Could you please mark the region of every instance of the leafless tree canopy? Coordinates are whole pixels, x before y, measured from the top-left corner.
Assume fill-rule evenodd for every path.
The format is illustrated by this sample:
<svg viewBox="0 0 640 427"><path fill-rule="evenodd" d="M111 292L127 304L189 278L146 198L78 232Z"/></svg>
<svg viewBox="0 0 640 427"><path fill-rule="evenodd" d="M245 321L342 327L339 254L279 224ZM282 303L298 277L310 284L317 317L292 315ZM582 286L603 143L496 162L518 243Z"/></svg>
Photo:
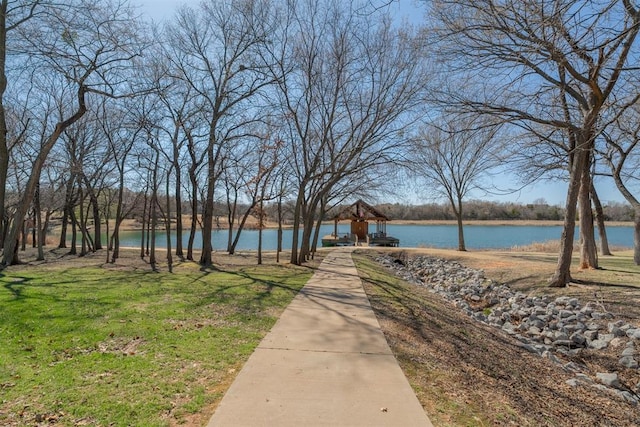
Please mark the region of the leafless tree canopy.
<svg viewBox="0 0 640 427"><path fill-rule="evenodd" d="M638 100L638 74L635 65L640 52L636 40L640 24L640 13L636 4L630 1L493 1L440 0L433 2L432 11L435 18L428 33L440 50L440 57L454 76L437 96L441 103L469 113L497 117L526 136L514 149L534 169L530 169L530 176L540 176L558 168L568 171L567 215L558 267L551 285L562 286L570 280L569 269L576 206L580 206L580 226L582 241L581 261L583 268L597 267L591 210L592 167L596 144L609 124L626 108ZM456 86L462 79L466 79L466 86Z"/></svg>
<svg viewBox="0 0 640 427"><path fill-rule="evenodd" d="M321 221L331 208L364 195L374 198L393 188L399 169L410 166L447 199L462 219L463 200L472 188L487 190L484 178L496 166L517 169L527 182L545 178L568 180L566 232L570 231L579 206L581 229L589 230L592 178L613 177L631 204L637 197L634 172L637 160L637 105L639 94L638 5L632 1L437 0L425 4L424 27L402 25L390 15L390 1L212 0L184 5L162 26L150 27L128 0L90 1L0 1L0 200L0 231L4 266L18 260L16 248L26 244L25 230L37 229L37 243L42 246L49 223L61 221L60 245L80 254L106 247L109 262L118 261L122 221L135 217L141 228L140 255L155 262L156 239L165 238L169 265L172 254L192 261L197 250L203 267L212 265L214 231L223 221L228 228L227 249L233 252L248 219L290 221L294 229L290 262L301 263L313 255ZM570 280L566 267L573 238L572 231L562 239L568 244L559 257L557 285ZM592 247L585 243L581 256L584 266L595 266ZM265 218L271 202L278 206L275 218ZM177 233L158 237L157 232L173 228Z"/></svg>

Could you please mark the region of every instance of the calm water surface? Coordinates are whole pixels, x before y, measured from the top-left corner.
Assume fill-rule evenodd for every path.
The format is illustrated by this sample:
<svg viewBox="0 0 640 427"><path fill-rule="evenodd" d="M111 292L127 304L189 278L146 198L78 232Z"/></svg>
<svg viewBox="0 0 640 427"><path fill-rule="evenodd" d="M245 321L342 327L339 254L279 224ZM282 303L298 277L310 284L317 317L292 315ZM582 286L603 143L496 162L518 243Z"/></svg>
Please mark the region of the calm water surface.
<svg viewBox="0 0 640 427"><path fill-rule="evenodd" d="M465 244L468 249L501 249L527 245L536 242L542 242L560 239L562 227L558 226L518 226L500 225L496 226L474 225L469 225L464 227L465 237ZM400 239L400 247L414 247L457 248L457 227L453 225L401 225L387 224L387 234ZM629 226L623 227L607 227L607 234L610 245L633 247L633 229ZM237 250L256 250L258 243L258 230L244 230L241 235ZM121 246L139 247L141 238L140 232L120 232ZM277 230L273 229L263 230L263 250L276 250ZM214 231L213 240L214 250L226 250L227 238L228 234L227 230ZM290 249L292 234L292 230L284 230L283 244L285 249ZM157 247L166 247L166 236L160 232L156 243ZM334 232L334 225L322 225L321 236ZM345 234L349 232L350 224L343 224L338 227L338 234ZM201 248L201 237L196 236L195 248ZM186 248L188 236L185 232L183 241ZM175 233L171 240L175 248Z"/></svg>

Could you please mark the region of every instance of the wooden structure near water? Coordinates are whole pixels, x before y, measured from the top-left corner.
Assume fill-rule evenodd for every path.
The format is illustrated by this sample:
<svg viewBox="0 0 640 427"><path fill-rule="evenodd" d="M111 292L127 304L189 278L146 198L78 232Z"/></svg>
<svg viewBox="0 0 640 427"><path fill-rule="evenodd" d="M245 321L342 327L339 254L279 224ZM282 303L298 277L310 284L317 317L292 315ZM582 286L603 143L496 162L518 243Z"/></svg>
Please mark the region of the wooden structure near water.
<svg viewBox="0 0 640 427"><path fill-rule="evenodd" d="M390 246L395 247L399 246L399 239L387 235L386 224L391 219L360 199L347 208L334 217L334 232L330 235L323 237L322 242L322 246L345 246L349 245L362 246L368 245L373 246ZM351 220L350 233L340 236L338 233L338 223L346 220ZM369 233L369 221L375 221L376 226L375 232Z"/></svg>

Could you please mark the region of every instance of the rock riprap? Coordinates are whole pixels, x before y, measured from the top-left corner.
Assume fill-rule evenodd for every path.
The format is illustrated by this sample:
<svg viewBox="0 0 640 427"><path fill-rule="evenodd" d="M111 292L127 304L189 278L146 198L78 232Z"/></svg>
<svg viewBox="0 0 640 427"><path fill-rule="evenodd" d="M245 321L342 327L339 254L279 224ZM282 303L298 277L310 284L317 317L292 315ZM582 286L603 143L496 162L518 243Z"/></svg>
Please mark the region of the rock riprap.
<svg viewBox="0 0 640 427"><path fill-rule="evenodd" d="M532 296L513 290L507 285L498 283L486 278L483 271L468 268L456 262L428 256L420 256L397 258L390 255L380 255L376 261L393 270L396 275L409 282L422 286L452 302L453 305L478 321L497 327L518 339L524 349L560 364L564 363L552 353L571 355L578 353L584 349L602 350L610 347L621 348L619 366L637 370L640 358L635 349L635 341L640 339L640 328L617 319L601 305L595 302L584 303L573 297ZM579 372L580 368L575 369L574 362L562 366L568 371ZM625 400L637 402L637 398L630 399L627 391L618 389ZM571 385L585 383L579 376ZM605 385L617 389L616 382Z"/></svg>

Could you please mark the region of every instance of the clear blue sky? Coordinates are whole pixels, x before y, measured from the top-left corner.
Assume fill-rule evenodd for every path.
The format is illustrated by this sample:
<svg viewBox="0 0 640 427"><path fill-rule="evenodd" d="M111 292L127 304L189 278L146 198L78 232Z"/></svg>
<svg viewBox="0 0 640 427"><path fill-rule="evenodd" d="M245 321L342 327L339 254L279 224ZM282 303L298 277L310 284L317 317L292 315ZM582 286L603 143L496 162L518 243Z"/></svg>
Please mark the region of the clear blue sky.
<svg viewBox="0 0 640 427"><path fill-rule="evenodd" d="M539 199L545 199L549 204L564 206L566 197L567 187L565 183L557 182L542 182L536 185L527 187L516 193L504 195L478 195L474 197L503 202L511 201L521 203L529 203ZM200 0L133 0L134 4L140 5L140 13L158 22L171 18L179 5L185 4L196 6ZM423 18L424 8L418 0L396 0L387 6L390 12L398 15L402 19L406 19L413 24L419 24ZM603 204L613 201L618 202L626 202L610 179L601 178L596 181L596 186ZM504 180L514 182L506 187L517 187L516 179L506 176ZM397 200L401 202L417 202L410 195L404 200ZM380 3L385 4L385 0L371 0L372 4Z"/></svg>
<svg viewBox="0 0 640 427"><path fill-rule="evenodd" d="M161 21L165 19L170 18L177 7L184 4L196 6L200 0L132 0L133 4L141 5L140 12L157 21ZM387 7L391 13L406 17L410 22L419 23L423 13L424 9L417 0L393 0ZM371 4L387 4L387 0L370 0Z"/></svg>

